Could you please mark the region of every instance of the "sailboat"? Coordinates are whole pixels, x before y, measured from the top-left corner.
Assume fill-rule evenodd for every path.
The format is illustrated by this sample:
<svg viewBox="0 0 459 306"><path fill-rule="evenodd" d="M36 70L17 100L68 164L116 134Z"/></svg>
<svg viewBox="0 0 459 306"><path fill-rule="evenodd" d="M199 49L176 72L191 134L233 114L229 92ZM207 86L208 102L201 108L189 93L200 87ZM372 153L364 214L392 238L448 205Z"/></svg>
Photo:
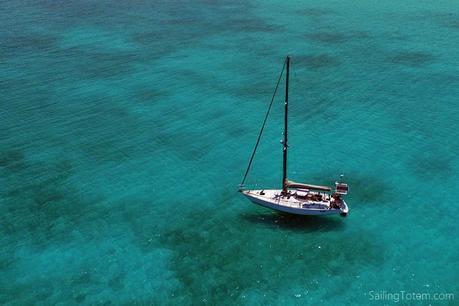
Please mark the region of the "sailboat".
<svg viewBox="0 0 459 306"><path fill-rule="evenodd" d="M290 62L290 57L287 56L278 81L255 146L242 182L239 187L239 191L252 202L261 206L274 210L287 213L299 215L328 215L339 214L345 217L349 212L349 208L343 197L348 194L349 185L343 182L343 175L341 175L339 180L335 184L333 192L331 187L311 184L293 182L287 178L288 129L289 84ZM248 174L258 146L281 79L285 68L286 68L285 94L284 123L283 139L281 142L283 146L283 164L282 189L245 189L244 184Z"/></svg>

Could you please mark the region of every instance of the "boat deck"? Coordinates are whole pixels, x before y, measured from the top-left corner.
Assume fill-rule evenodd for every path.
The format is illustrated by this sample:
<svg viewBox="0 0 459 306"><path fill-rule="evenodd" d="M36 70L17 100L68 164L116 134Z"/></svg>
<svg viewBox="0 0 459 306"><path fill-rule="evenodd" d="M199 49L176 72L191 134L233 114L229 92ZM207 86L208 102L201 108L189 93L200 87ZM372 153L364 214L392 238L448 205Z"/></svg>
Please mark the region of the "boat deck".
<svg viewBox="0 0 459 306"><path fill-rule="evenodd" d="M268 201L274 204L295 208L320 209L330 209L334 200L329 194L317 192L309 192L306 194L295 190L290 192L290 197L281 196L281 190L247 190L243 192L252 197L258 198L261 200Z"/></svg>

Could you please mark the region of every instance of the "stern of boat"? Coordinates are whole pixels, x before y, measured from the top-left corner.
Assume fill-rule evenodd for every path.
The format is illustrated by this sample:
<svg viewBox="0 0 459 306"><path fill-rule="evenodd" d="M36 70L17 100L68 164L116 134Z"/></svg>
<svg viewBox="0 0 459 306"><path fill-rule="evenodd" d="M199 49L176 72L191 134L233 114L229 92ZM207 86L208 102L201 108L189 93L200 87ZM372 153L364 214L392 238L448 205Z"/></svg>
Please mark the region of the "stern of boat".
<svg viewBox="0 0 459 306"><path fill-rule="evenodd" d="M349 190L349 188L348 184L344 183L343 180L343 174L341 174L340 177L339 181L335 182L335 190L334 194L341 200L340 207L340 214L342 217L346 217L349 213L349 209L347 203L344 201L343 197L347 195Z"/></svg>
<svg viewBox="0 0 459 306"><path fill-rule="evenodd" d="M345 217L348 215L349 211L349 209L347 204L343 199L340 209L340 216Z"/></svg>

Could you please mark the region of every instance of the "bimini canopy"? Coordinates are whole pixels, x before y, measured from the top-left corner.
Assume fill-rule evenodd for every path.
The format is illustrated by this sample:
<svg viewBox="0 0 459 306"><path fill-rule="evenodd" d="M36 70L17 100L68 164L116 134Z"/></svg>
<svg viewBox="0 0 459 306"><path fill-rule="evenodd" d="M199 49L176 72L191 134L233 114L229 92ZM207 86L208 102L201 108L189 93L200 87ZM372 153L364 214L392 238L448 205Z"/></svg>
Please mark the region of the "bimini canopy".
<svg viewBox="0 0 459 306"><path fill-rule="evenodd" d="M308 184L298 183L288 180L286 180L286 187L289 188L298 188L314 190L325 191L331 191L331 188L327 186L313 185Z"/></svg>

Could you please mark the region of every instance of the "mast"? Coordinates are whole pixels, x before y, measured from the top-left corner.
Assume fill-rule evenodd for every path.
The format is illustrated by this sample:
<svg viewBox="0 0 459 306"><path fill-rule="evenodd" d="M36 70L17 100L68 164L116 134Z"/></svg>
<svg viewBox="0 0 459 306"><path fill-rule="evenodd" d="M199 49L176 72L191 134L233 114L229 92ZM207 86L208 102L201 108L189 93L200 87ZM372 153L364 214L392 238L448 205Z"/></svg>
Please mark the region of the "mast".
<svg viewBox="0 0 459 306"><path fill-rule="evenodd" d="M290 58L291 57L287 56L286 61L286 76L285 99L285 105L284 122L284 126L283 153L283 167L282 190L282 194L285 195L287 194L287 184L286 186L287 178L287 160L288 138L288 104L289 82L289 74Z"/></svg>

